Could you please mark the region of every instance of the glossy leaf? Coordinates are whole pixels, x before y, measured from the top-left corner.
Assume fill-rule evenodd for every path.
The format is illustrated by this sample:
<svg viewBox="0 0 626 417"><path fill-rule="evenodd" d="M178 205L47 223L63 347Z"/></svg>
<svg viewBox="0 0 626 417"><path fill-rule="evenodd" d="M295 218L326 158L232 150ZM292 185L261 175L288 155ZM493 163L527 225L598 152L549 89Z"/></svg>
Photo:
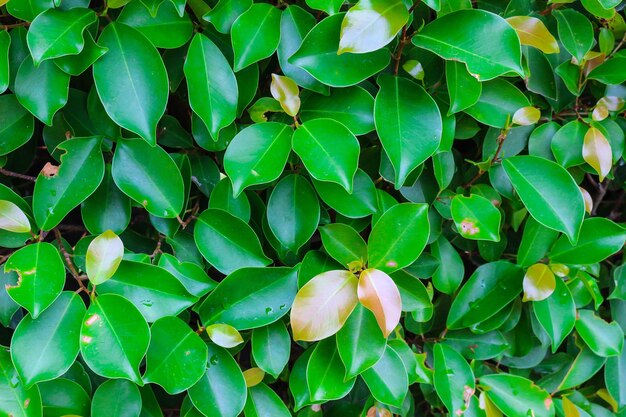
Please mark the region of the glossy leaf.
<svg viewBox="0 0 626 417"><path fill-rule="evenodd" d="M122 380L109 380L98 387L94 395L91 407L91 415L95 417L103 417L107 415L113 417L140 416L142 401L140 392L136 385L128 381Z"/></svg>
<svg viewBox="0 0 626 417"><path fill-rule="evenodd" d="M249 8L234 21L231 30L231 37L234 55L234 67L235 71L239 71L254 63L270 56L276 51L280 38L279 28L281 15L280 10L273 6L268 4L261 3L259 4L254 4Z"/></svg>
<svg viewBox="0 0 626 417"><path fill-rule="evenodd" d="M94 239L89 245L86 256L86 271L90 281L95 285L101 284L113 276L121 261L124 253L124 248L122 240L119 237L109 230Z"/></svg>
<svg viewBox="0 0 626 417"><path fill-rule="evenodd" d="M339 223L330 224L320 228L320 233L325 251L336 260L349 269L352 265L359 269L367 263L367 245L361 236L352 228L348 225Z"/></svg>
<svg viewBox="0 0 626 417"><path fill-rule="evenodd" d="M467 409L466 399L472 395L475 389L474 374L466 360L452 348L444 344L439 343L434 346L434 371L433 381L436 392L450 414L461 414Z"/></svg>
<svg viewBox="0 0 626 417"><path fill-rule="evenodd" d="M531 412L538 417L547 417L555 415L555 408L550 394L527 379L520 376L508 374L492 374L482 376L479 380L480 385L486 387L486 395L496 406L499 409L507 415L526 415L527 412Z"/></svg>
<svg viewBox="0 0 626 417"><path fill-rule="evenodd" d="M523 284L524 294L523 301L541 301L546 299L555 291L556 285L556 281L555 276L551 269L545 264L538 263L529 267L525 274Z"/></svg>
<svg viewBox="0 0 626 417"><path fill-rule="evenodd" d="M0 200L0 229L6 230L10 232L21 233L27 233L31 231L31 227L28 218L20 208L20 207L10 201L4 200Z"/></svg>
<svg viewBox="0 0 626 417"><path fill-rule="evenodd" d="M394 281L384 272L374 269L368 269L360 273L357 292L360 303L365 307L374 313L378 324L382 331L386 338L395 328L399 322L402 309L402 302L399 291Z"/></svg>
<svg viewBox="0 0 626 417"><path fill-rule="evenodd" d="M8 350L2 349L0 353L0 410L7 415L11 415L17 417L42 417L42 405L41 396L38 387L34 386L27 389L21 381L11 361L11 358Z"/></svg>
<svg viewBox="0 0 626 417"><path fill-rule="evenodd" d="M290 354L291 346L291 342L289 334L283 322L279 320L267 326L261 327L253 330L251 339L252 347L252 354L258 366L266 372L277 378L287 364Z"/></svg>
<svg viewBox="0 0 626 417"><path fill-rule="evenodd" d="M576 321L576 307L570 291L565 283L560 278L555 280L555 288L551 295L544 300L533 303L533 311L537 319L550 338L553 354L574 328Z"/></svg>
<svg viewBox="0 0 626 417"><path fill-rule="evenodd" d="M479 195L471 195L468 197L458 195L452 199L450 210L457 229L460 234L467 239L492 241L497 242L500 240L500 231L501 215L499 210L487 199Z"/></svg>
<svg viewBox="0 0 626 417"><path fill-rule="evenodd" d="M610 171L612 166L612 153L611 146L606 138L601 131L595 128L591 127L584 136L584 141L582 150L583 158L585 161L595 169L599 176L600 181L603 181Z"/></svg>
<svg viewBox="0 0 626 417"><path fill-rule="evenodd" d="M555 16L558 23L558 27L559 37L566 50L580 63L585 55L591 48L593 44L593 29L590 21L580 13L572 9L567 9L560 11L556 11Z"/></svg>
<svg viewBox="0 0 626 417"><path fill-rule="evenodd" d="M388 346L379 361L371 367L363 372L362 376L372 395L378 401L396 407L401 407L408 392L408 380L405 367L400 357L393 348Z"/></svg>
<svg viewBox="0 0 626 417"><path fill-rule="evenodd" d="M557 41L554 37L548 30L543 22L539 18L528 16L514 16L506 19L509 24L515 29L520 39L521 44L532 46L547 54L559 53L560 51Z"/></svg>
<svg viewBox="0 0 626 417"><path fill-rule="evenodd" d="M595 354L604 357L616 356L621 354L624 342L624 335L622 330L617 322L608 323L598 316L591 310L579 310L577 314L577 318L575 326L576 330L583 340Z"/></svg>

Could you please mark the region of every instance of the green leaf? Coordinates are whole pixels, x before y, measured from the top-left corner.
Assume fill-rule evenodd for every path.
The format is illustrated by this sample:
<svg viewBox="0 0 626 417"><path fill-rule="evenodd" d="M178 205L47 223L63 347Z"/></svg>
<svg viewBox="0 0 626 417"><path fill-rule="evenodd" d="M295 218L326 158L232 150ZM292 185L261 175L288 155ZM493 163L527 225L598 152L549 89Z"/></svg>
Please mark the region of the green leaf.
<svg viewBox="0 0 626 417"><path fill-rule="evenodd" d="M97 21L97 17L94 11L88 9L76 8L69 10L49 9L38 15L32 22L27 35L27 42L35 65L37 66L44 60L70 55L78 55L85 46L84 31L91 25Z"/></svg>
<svg viewBox="0 0 626 417"><path fill-rule="evenodd" d="M39 390L41 395L43 408L46 413L55 412L66 415L90 415L90 404L91 400L89 395L82 386L72 380L64 378L59 378L54 380L43 382L38 384Z"/></svg>
<svg viewBox="0 0 626 417"><path fill-rule="evenodd" d="M34 118L25 108L20 105L16 96L11 94L5 94L0 96L0 155L5 155L17 149L30 140L34 132ZM4 31L0 33L0 41L1 43L2 33L8 33Z"/></svg>
<svg viewBox="0 0 626 417"><path fill-rule="evenodd" d="M155 321L150 330L151 336L150 342L146 356L146 370L143 376L143 381L147 383L154 383L160 385L171 395L180 393L188 389L198 382L204 373L208 357L208 351L206 343L184 322L177 317L169 316Z"/></svg>
<svg viewBox="0 0 626 417"><path fill-rule="evenodd" d="M36 319L52 304L61 293L65 282L65 268L60 255L56 248L47 242L39 242L27 246L13 253L8 259L4 265L5 272L15 271L18 275L17 284L6 287L7 292L12 299L23 307Z"/></svg>
<svg viewBox="0 0 626 417"><path fill-rule="evenodd" d="M445 15L428 24L412 38L412 42L417 46L428 50L446 59L460 61L466 64L470 73L480 81L487 81L507 73L512 72L523 76L523 71L521 65L521 48L519 39L514 29L502 18L488 11L475 9L456 11ZM475 30L478 26L482 30Z"/></svg>
<svg viewBox="0 0 626 417"><path fill-rule="evenodd" d="M305 284L298 292L293 303L290 316L293 335L294 340L315 341L327 338L340 330L358 303L357 292L358 281L355 275L347 271L333 270L319 274Z"/></svg>
<svg viewBox="0 0 626 417"><path fill-rule="evenodd" d="M441 343L434 345L434 372L433 381L436 392L450 414L460 415L466 410L467 406L466 401L474 392L475 387L474 376L472 369L464 358L451 347Z"/></svg>
<svg viewBox="0 0 626 417"><path fill-rule="evenodd" d="M142 399L139 390L136 385L128 381L115 379L106 381L100 385L94 394L91 406L91 415L94 417L103 417L107 416L114 417L139 416L142 404Z"/></svg>
<svg viewBox="0 0 626 417"><path fill-rule="evenodd" d="M108 230L112 230L115 234L121 234L129 224L131 215L131 200L123 193L119 189L113 180L111 173L111 163L105 166L105 172L104 177L100 185L93 194L84 201L81 206L81 214L83 222L87 230L93 234L101 234Z"/></svg>
<svg viewBox="0 0 626 417"><path fill-rule="evenodd" d="M622 408L626 403L626 350L623 349L621 355L608 358L605 369L605 384L608 391L616 402L618 408Z"/></svg>
<svg viewBox="0 0 626 417"><path fill-rule="evenodd" d="M194 229L194 238L199 250L207 261L222 273L228 274L245 267L260 267L269 265L272 261L264 255L258 238L252 228L240 219L222 210L216 209L208 209L201 214Z"/></svg>
<svg viewBox="0 0 626 417"><path fill-rule="evenodd" d="M323 201L339 213L350 218L361 218L377 212L376 189L374 184L370 177L361 169L357 169L354 179L353 186L353 193L348 193L342 186L332 183L313 180L316 190Z"/></svg>
<svg viewBox="0 0 626 417"><path fill-rule="evenodd" d="M432 276L432 281L435 288L440 291L446 294L451 294L457 290L463 280L464 272L464 264L459 254L446 238L442 236L436 241L431 244L431 254L439 261L439 265Z"/></svg>
<svg viewBox="0 0 626 417"><path fill-rule="evenodd" d="M37 68L31 58L26 58L19 67L15 80L15 92L19 103L38 119L50 127L53 123L53 118L58 111L66 105L68 98L70 76L57 67L52 61L48 61L42 62Z"/></svg>
<svg viewBox="0 0 626 417"><path fill-rule="evenodd" d="M600 81L600 82L608 84L620 84L626 81L626 74L624 74L623 68L626 63L626 57L623 55L617 55L610 59L609 59L591 71L587 77L587 78Z"/></svg>
<svg viewBox="0 0 626 417"><path fill-rule="evenodd" d="M152 16L149 10L140 2L132 1L125 6L116 21L132 27L136 29L148 38L153 45L158 48L165 48L170 49L182 47L190 40L193 35L193 25L191 20L186 13L179 14L174 4L170 1L164 1L157 10L156 15Z"/></svg>
<svg viewBox="0 0 626 417"><path fill-rule="evenodd" d="M292 131L288 125L274 122L270 122L249 126L238 133L233 139L228 147L224 156L224 168L233 183L234 194L236 198L243 190L249 186L271 182L278 178L282 172L290 152Z"/></svg>
<svg viewBox="0 0 626 417"><path fill-rule="evenodd" d="M545 227L531 216L527 218L517 256L517 263L523 267L527 267L541 260L552 246L560 233L552 229Z"/></svg>
<svg viewBox="0 0 626 417"><path fill-rule="evenodd" d="M233 192L232 183L228 178L224 178L219 181L211 193L209 200L209 208L220 209L226 211L242 220L246 223L250 221L251 213L251 208L248 196L244 193L239 194L239 196L235 198Z"/></svg>
<svg viewBox="0 0 626 417"><path fill-rule="evenodd" d="M430 95L421 87L407 79L382 74L378 79L380 89L375 99L374 115L376 128L382 144L395 170L395 179L394 184L397 190L404 185L410 173L422 163L438 149L442 134L442 121L437 105Z"/></svg>
<svg viewBox="0 0 626 417"><path fill-rule="evenodd" d="M82 74L88 69L101 57L108 51L108 49L97 44L94 39L92 34L87 31L84 37L84 46L80 53L73 55L67 55L54 59L54 63L63 71L70 75L77 76Z"/></svg>
<svg viewBox="0 0 626 417"><path fill-rule="evenodd" d="M192 109L204 122L213 138L217 138L221 129L231 124L236 118L238 97L237 80L227 60L217 46L207 37L198 33L194 37L189 47L184 67L189 93L189 101Z"/></svg>
<svg viewBox="0 0 626 417"><path fill-rule="evenodd" d="M272 81L270 86L270 90L273 97L278 100L284 112L290 116L295 117L298 113L300 108L301 102L299 95L299 89L294 80L286 76L281 76L276 74L272 74Z"/></svg>
<svg viewBox="0 0 626 417"><path fill-rule="evenodd" d="M139 310L129 301L119 295L111 294L103 294L94 299L88 309L81 327L80 336L80 351L85 362L93 372L106 378L123 378L141 384L141 379L138 368L148 348L150 337L148 325Z"/></svg>
<svg viewBox="0 0 626 417"><path fill-rule="evenodd" d="M266 416L285 417L289 417L292 415L279 396L270 388L266 385L262 383L248 389L248 396L244 410L245 417L261 417Z"/></svg>
<svg viewBox="0 0 626 417"><path fill-rule="evenodd" d="M240 333L233 327L227 324L213 324L206 327L206 331L211 341L219 346L226 348L233 348L244 342L243 338L242 338Z"/></svg>
<svg viewBox="0 0 626 417"><path fill-rule="evenodd" d="M591 22L583 15L573 9L565 9L561 10L556 10L554 14L558 23L558 32L560 40L566 50L581 64L584 57L592 48L594 41L593 28Z"/></svg>
<svg viewBox="0 0 626 417"><path fill-rule="evenodd" d="M351 131L355 135L361 135L366 134L374 130L374 99L368 91L358 86L351 86L353 87L331 89L329 95L316 94L312 94L303 99L300 115L301 119L306 123L315 119L321 119L330 118L340 123Z"/></svg>
<svg viewBox="0 0 626 417"><path fill-rule="evenodd" d="M109 52L93 64L93 75L98 94L107 113L116 124L139 135L152 145L156 145L156 127L166 108L169 90L166 69L158 52L148 39L137 30L121 23L110 23L103 31L98 39L100 45L107 48Z"/></svg>
<svg viewBox="0 0 626 417"><path fill-rule="evenodd" d="M295 297L297 289L297 268L278 267L274 268L242 268L230 274L215 288L197 309L204 326L215 323L224 323L232 326L239 330L244 330L256 328L268 325L278 320L287 313Z"/></svg>
<svg viewBox="0 0 626 417"><path fill-rule="evenodd" d="M604 260L621 249L626 241L626 230L621 226L606 218L598 217L584 220L580 231L580 235L577 244L573 245L564 237L559 238L550 251L550 259L553 263L576 264L593 264Z"/></svg>
<svg viewBox="0 0 626 417"><path fill-rule="evenodd" d="M124 252L123 242L116 234L109 230L95 238L89 245L86 255L86 271L90 281L93 285L98 285L103 283L112 277L117 269L122 259Z"/></svg>
<svg viewBox="0 0 626 417"><path fill-rule="evenodd" d="M367 245L363 239L351 226L340 223L335 223L319 228L323 246L327 253L345 267L349 269L352 267L359 269L366 265L368 260Z"/></svg>
<svg viewBox="0 0 626 417"><path fill-rule="evenodd" d="M536 156L516 156L503 160L504 169L520 198L533 217L543 225L566 234L570 242L576 242L583 222L584 212L584 204L582 196L575 181L566 170L554 162Z"/></svg>
<svg viewBox="0 0 626 417"><path fill-rule="evenodd" d="M479 381L480 385L485 387L485 391L487 396L496 406L500 410L507 415L526 415L531 412L537 417L551 417L555 415L555 410L550 394L529 380L520 376L502 373L504 374L491 374L480 377Z"/></svg>
<svg viewBox="0 0 626 417"><path fill-rule="evenodd" d="M413 313L414 318L419 317L423 319L418 321L427 321L433 316L433 305L428 291L420 279L410 273L406 269L394 272L390 276L397 285L402 301L402 310Z"/></svg>
<svg viewBox="0 0 626 417"><path fill-rule="evenodd" d="M8 87L10 79L9 54L10 47L11 41L11 37L8 31L4 31L0 33L0 94L5 92Z"/></svg>
<svg viewBox="0 0 626 417"><path fill-rule="evenodd" d="M598 316L591 310L579 310L577 313L577 318L575 326L576 330L582 339L596 355L604 357L619 356L623 350L624 336L622 329L617 322L608 323Z"/></svg>
<svg viewBox="0 0 626 417"><path fill-rule="evenodd" d="M76 360L79 352L79 334L81 325L86 309L84 303L77 294L70 292L63 292L49 308L35 320L29 315L23 318L14 333L11 342L11 353L13 362L25 386L29 387L38 382L54 379L64 374ZM31 349L35 345L41 347L38 349Z"/></svg>
<svg viewBox="0 0 626 417"><path fill-rule="evenodd" d="M482 265L478 267L461 289L453 301L446 322L448 329L461 329L485 321L503 309L512 301L518 297L522 290L523 271L520 267L504 260Z"/></svg>
<svg viewBox="0 0 626 417"><path fill-rule="evenodd" d="M211 343L208 346L208 365L204 374L198 382L188 390L189 396L194 406L203 414L208 416L237 417L244 408L247 396L246 384L240 368L228 351Z"/></svg>
<svg viewBox="0 0 626 417"><path fill-rule="evenodd" d="M362 0L349 9L342 22L338 54L353 53L361 54L376 51L391 42L396 35L409 20L409 14L406 6L402 0Z"/></svg>
<svg viewBox="0 0 626 417"><path fill-rule="evenodd" d="M320 218L320 206L315 191L307 179L299 175L290 175L285 177L275 186L267 203L267 221L272 232L281 244L295 253L309 240L317 229Z"/></svg>
<svg viewBox="0 0 626 417"><path fill-rule="evenodd" d="M158 217L169 218L176 218L183 208L184 198L183 192L184 188L182 176L178 167L169 154L159 146L151 146L141 139L130 139L128 140L119 140L115 151L111 170L113 179L121 191L140 204L150 213ZM153 169L158 166L158 170Z"/></svg>
<svg viewBox="0 0 626 417"><path fill-rule="evenodd" d="M207 13L202 17L205 20L212 23L219 32L226 34L230 32L232 25L236 19L252 5L252 0L219 0L215 6Z"/></svg>
<svg viewBox="0 0 626 417"><path fill-rule="evenodd" d="M319 81L332 87L347 87L357 84L375 74L387 66L390 60L390 52L385 48L362 54L338 54L341 27L344 16L343 12L328 17L321 21L307 34L298 50L289 58L288 62L302 68Z"/></svg>
<svg viewBox="0 0 626 417"><path fill-rule="evenodd" d="M371 367L381 359L386 348L386 338L384 337L373 313L364 307L359 303L336 336L338 353L346 369L345 380L351 379L355 377ZM376 372L371 376L376 379Z"/></svg>
<svg viewBox="0 0 626 417"><path fill-rule="evenodd" d="M300 47L304 37L316 23L316 19L309 13L297 5L289 5L283 11L280 23L280 41L278 46L277 53L281 69L285 75L291 78L299 85L310 90L318 92L323 94L328 93L328 87L319 82L304 70L289 63L288 58Z"/></svg>
<svg viewBox="0 0 626 417"><path fill-rule="evenodd" d="M287 364L289 360L291 349L291 340L288 332L283 322L280 320L266 326L254 329L251 336L252 352L253 358L259 368L273 376L277 379Z"/></svg>
<svg viewBox="0 0 626 417"><path fill-rule="evenodd" d="M451 60L446 62L445 67L446 82L450 98L450 107L448 114L456 113L466 109L474 105L480 98L482 90L482 83L480 82L468 72L467 67L460 62Z"/></svg>
<svg viewBox="0 0 626 417"><path fill-rule="evenodd" d="M576 321L576 306L567 285L560 279L556 279L555 288L551 295L542 301L533 302L533 311L537 319L543 328L547 333L551 341L552 350L553 354L574 328Z"/></svg>
<svg viewBox="0 0 626 417"><path fill-rule="evenodd" d="M0 267L0 324L5 327L9 327L11 323L12 318L20 308L20 305L15 302L8 294L6 287L15 285L18 280L18 276L16 272L5 272L4 267Z"/></svg>
<svg viewBox="0 0 626 417"><path fill-rule="evenodd" d="M11 361L9 351L4 348L0 350L0 411L7 416L20 417L42 417L42 403L39 388L35 386L26 389L24 385L20 380L18 375Z"/></svg>
<svg viewBox="0 0 626 417"><path fill-rule="evenodd" d="M201 266L191 262L180 261L171 254L163 253L159 259L158 265L168 271L178 279L185 287L189 293L197 297L204 295L215 288L217 284L214 280L210 278Z"/></svg>
<svg viewBox="0 0 626 417"><path fill-rule="evenodd" d="M369 267L378 269L387 272L392 272L410 265L419 257L427 242L430 230L427 205L423 204L403 203L394 206L386 211L376 223L372 230L368 242Z"/></svg>
<svg viewBox="0 0 626 417"><path fill-rule="evenodd" d="M350 194L353 190L353 179L357 170L360 147L358 141L348 128L331 119L322 118L308 121L304 123L293 133L293 149L302 160L306 168L316 180L336 183L340 185Z"/></svg>
<svg viewBox="0 0 626 417"><path fill-rule="evenodd" d="M338 13L340 9L344 2L344 0L305 0L306 4L313 9L323 11L328 14L331 15Z"/></svg>
<svg viewBox="0 0 626 417"><path fill-rule="evenodd" d="M472 106L466 109L466 113L473 117L478 121L492 127L504 128L514 115L520 108L529 106L530 103L526 96L514 85L503 79L497 79L482 83L482 87L481 94L478 101Z"/></svg>
<svg viewBox="0 0 626 417"><path fill-rule="evenodd" d="M178 314L195 303L197 298L188 293L180 281L166 270L160 267L141 262L125 261L121 262L119 266L110 279L98 285L98 293L103 294L117 294L132 302L142 314L148 322L153 322L163 317Z"/></svg>
<svg viewBox="0 0 626 417"><path fill-rule="evenodd" d="M280 29L281 10L269 4L261 3L259 4L254 4L238 17L232 25L231 32L231 41L233 46L234 58L234 67L235 71L239 71L254 63L271 56L277 50L280 39Z"/></svg>
<svg viewBox="0 0 626 417"><path fill-rule="evenodd" d="M356 378L345 380L344 377L346 374L345 369L339 355L334 336L321 341L317 344L308 362L306 370L306 379L310 393L310 397L312 401L325 401L339 399L345 396L351 390L355 383Z"/></svg>
<svg viewBox="0 0 626 417"><path fill-rule="evenodd" d="M405 398L408 393L408 378L406 369L398 353L392 348L388 346L385 350L381 358L371 367L362 373L362 377L374 398L381 403L396 407L401 408Z"/></svg>
<svg viewBox="0 0 626 417"><path fill-rule="evenodd" d="M498 208L493 205L491 201L486 198L476 194L473 194L468 197L458 195L453 198L451 204L451 214L458 232L466 239L491 241L496 242L500 242L500 232L501 214Z"/></svg>

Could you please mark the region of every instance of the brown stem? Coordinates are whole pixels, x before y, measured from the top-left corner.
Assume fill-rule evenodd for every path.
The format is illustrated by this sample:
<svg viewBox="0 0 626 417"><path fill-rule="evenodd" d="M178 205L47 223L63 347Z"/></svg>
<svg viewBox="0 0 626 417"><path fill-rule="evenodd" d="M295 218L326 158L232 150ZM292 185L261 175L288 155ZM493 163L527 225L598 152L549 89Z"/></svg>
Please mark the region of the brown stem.
<svg viewBox="0 0 626 417"><path fill-rule="evenodd" d="M77 282L81 290L89 293L88 289L86 288L81 279L71 260L70 254L66 250L63 244L61 232L55 227L54 232L61 252L69 269L71 274Z"/></svg>
<svg viewBox="0 0 626 417"><path fill-rule="evenodd" d="M30 181L34 182L35 180L36 182L36 177L31 176L14 172L1 168L0 169L0 174L2 174L6 176L13 177Z"/></svg>
<svg viewBox="0 0 626 417"><path fill-rule="evenodd" d="M501 152L506 138L511 127L505 127L501 132L497 139L498 146L495 153L488 166L491 167L494 162L499 162L499 156ZM489 170L483 170L479 169L478 173L466 184L462 187L465 189L469 188L472 185Z"/></svg>

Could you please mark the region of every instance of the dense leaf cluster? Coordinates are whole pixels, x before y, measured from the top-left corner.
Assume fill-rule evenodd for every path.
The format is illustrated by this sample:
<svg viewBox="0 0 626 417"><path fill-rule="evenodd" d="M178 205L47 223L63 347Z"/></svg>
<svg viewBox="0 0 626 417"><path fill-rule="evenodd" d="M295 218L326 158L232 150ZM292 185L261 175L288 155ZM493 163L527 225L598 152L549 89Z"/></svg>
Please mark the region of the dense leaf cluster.
<svg viewBox="0 0 626 417"><path fill-rule="evenodd" d="M626 416L626 268L622 263L625 240L626 24L621 0L358 0L277 0L0 0L0 345L0 416L187 417L389 417L394 416L549 417Z"/></svg>

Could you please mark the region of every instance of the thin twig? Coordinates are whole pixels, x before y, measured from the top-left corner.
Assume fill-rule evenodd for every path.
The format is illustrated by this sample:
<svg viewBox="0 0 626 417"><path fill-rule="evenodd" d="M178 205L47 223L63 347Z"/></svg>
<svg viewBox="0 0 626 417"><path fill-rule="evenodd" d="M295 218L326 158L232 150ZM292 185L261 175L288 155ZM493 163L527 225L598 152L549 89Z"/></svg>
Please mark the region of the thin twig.
<svg viewBox="0 0 626 417"><path fill-rule="evenodd" d="M511 127L505 127L501 132L497 139L498 145L494 156L489 163L489 167L485 170L479 169L478 173L466 184L462 187L465 189L469 188L472 185L487 172L489 168L493 165L494 162L500 162L499 156L501 152L506 138Z"/></svg>
<svg viewBox="0 0 626 417"><path fill-rule="evenodd" d="M36 177L31 176L14 172L1 168L0 169L0 174L2 174L6 176L13 177L30 181L34 182L35 180L36 182Z"/></svg>
<svg viewBox="0 0 626 417"><path fill-rule="evenodd" d="M71 260L70 254L66 250L63 244L61 232L55 227L54 232L59 245L59 248L64 258L70 272L77 282L81 290L89 293L88 289L85 286L82 281L79 274L75 268Z"/></svg>

